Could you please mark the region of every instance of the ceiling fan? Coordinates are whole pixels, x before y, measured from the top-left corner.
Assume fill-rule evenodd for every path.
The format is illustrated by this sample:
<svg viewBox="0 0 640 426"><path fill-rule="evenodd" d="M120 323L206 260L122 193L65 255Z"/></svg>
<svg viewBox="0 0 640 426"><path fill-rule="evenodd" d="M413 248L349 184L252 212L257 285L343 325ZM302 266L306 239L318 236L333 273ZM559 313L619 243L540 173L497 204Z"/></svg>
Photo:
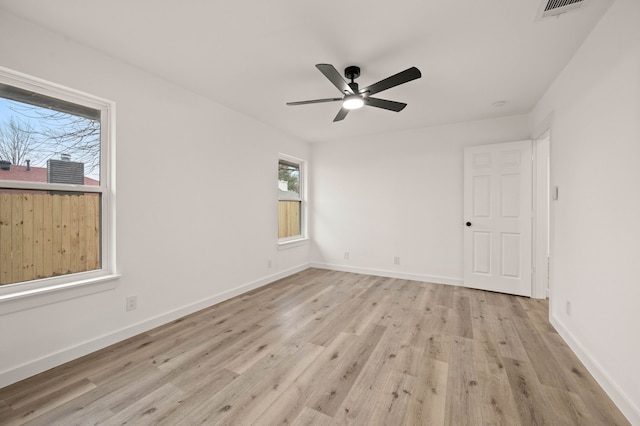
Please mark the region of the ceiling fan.
<svg viewBox="0 0 640 426"><path fill-rule="evenodd" d="M329 102L342 101L342 106L333 121L335 122L343 120L351 109L356 109L366 105L393 111L398 112L405 108L407 104L388 100L371 97L371 95L408 82L421 77L421 73L418 68L412 67L364 88L360 89L358 84L353 81L360 76L360 68L356 66L350 66L345 69L345 76L352 81L347 83L333 65L327 64L317 64L316 66L338 89L343 95L343 97L330 98L293 102L288 102L287 105L300 105Z"/></svg>

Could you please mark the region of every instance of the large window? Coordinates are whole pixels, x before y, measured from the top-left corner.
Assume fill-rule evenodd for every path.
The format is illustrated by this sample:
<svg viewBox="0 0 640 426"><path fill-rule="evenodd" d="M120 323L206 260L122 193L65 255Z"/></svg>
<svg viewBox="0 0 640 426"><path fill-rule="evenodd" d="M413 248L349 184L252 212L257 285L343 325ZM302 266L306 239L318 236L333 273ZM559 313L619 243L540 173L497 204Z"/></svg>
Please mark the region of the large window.
<svg viewBox="0 0 640 426"><path fill-rule="evenodd" d="M0 68L0 296L9 294L108 276L113 274L112 199L110 152L112 146L113 104L109 102L5 69Z"/></svg>
<svg viewBox="0 0 640 426"><path fill-rule="evenodd" d="M304 204L304 163L302 160L286 156L281 156L278 165L278 236L280 242L294 241L305 237Z"/></svg>

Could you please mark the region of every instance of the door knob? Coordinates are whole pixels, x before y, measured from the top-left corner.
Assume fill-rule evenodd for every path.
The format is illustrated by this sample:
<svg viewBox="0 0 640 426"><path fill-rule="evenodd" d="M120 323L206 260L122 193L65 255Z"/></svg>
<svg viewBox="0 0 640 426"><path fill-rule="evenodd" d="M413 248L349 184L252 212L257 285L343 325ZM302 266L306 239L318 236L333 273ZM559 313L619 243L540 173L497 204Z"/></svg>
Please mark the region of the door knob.
<svg viewBox="0 0 640 426"><path fill-rule="evenodd" d="M472 225L471 222L466 222L466 226L469 227Z"/></svg>

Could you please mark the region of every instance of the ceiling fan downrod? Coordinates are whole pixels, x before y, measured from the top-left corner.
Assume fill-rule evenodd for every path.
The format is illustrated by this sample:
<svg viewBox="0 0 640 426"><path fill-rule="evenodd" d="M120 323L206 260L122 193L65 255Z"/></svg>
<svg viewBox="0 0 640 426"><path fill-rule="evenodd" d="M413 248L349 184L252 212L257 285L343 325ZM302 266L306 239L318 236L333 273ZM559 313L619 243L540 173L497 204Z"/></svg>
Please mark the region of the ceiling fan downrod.
<svg viewBox="0 0 640 426"><path fill-rule="evenodd" d="M354 94L359 94L358 90L359 90L358 82L357 84L353 81L358 78L360 75L360 68L356 66L348 66L345 70L345 77L346 77L352 81L348 84L349 86L352 90Z"/></svg>

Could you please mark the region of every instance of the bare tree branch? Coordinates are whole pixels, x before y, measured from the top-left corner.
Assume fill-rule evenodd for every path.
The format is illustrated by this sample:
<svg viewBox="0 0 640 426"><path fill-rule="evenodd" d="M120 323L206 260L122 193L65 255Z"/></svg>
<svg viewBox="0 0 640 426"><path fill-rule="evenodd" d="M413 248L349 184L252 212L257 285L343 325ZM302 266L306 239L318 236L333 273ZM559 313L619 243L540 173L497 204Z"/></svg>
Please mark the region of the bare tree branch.
<svg viewBox="0 0 640 426"><path fill-rule="evenodd" d="M99 120L94 120L49 109L24 104L19 107L13 106L11 110L38 123L38 129L32 129L32 134L40 141L38 162L44 163L47 159L64 154L68 154L72 160L84 163L85 167L85 174L89 175L99 171L100 161L100 139L101 133Z"/></svg>
<svg viewBox="0 0 640 426"><path fill-rule="evenodd" d="M12 115L9 121L0 125L0 158L10 161L13 165L24 165L25 161L31 157L29 156L35 155L42 145L34 136L34 130L24 121Z"/></svg>

